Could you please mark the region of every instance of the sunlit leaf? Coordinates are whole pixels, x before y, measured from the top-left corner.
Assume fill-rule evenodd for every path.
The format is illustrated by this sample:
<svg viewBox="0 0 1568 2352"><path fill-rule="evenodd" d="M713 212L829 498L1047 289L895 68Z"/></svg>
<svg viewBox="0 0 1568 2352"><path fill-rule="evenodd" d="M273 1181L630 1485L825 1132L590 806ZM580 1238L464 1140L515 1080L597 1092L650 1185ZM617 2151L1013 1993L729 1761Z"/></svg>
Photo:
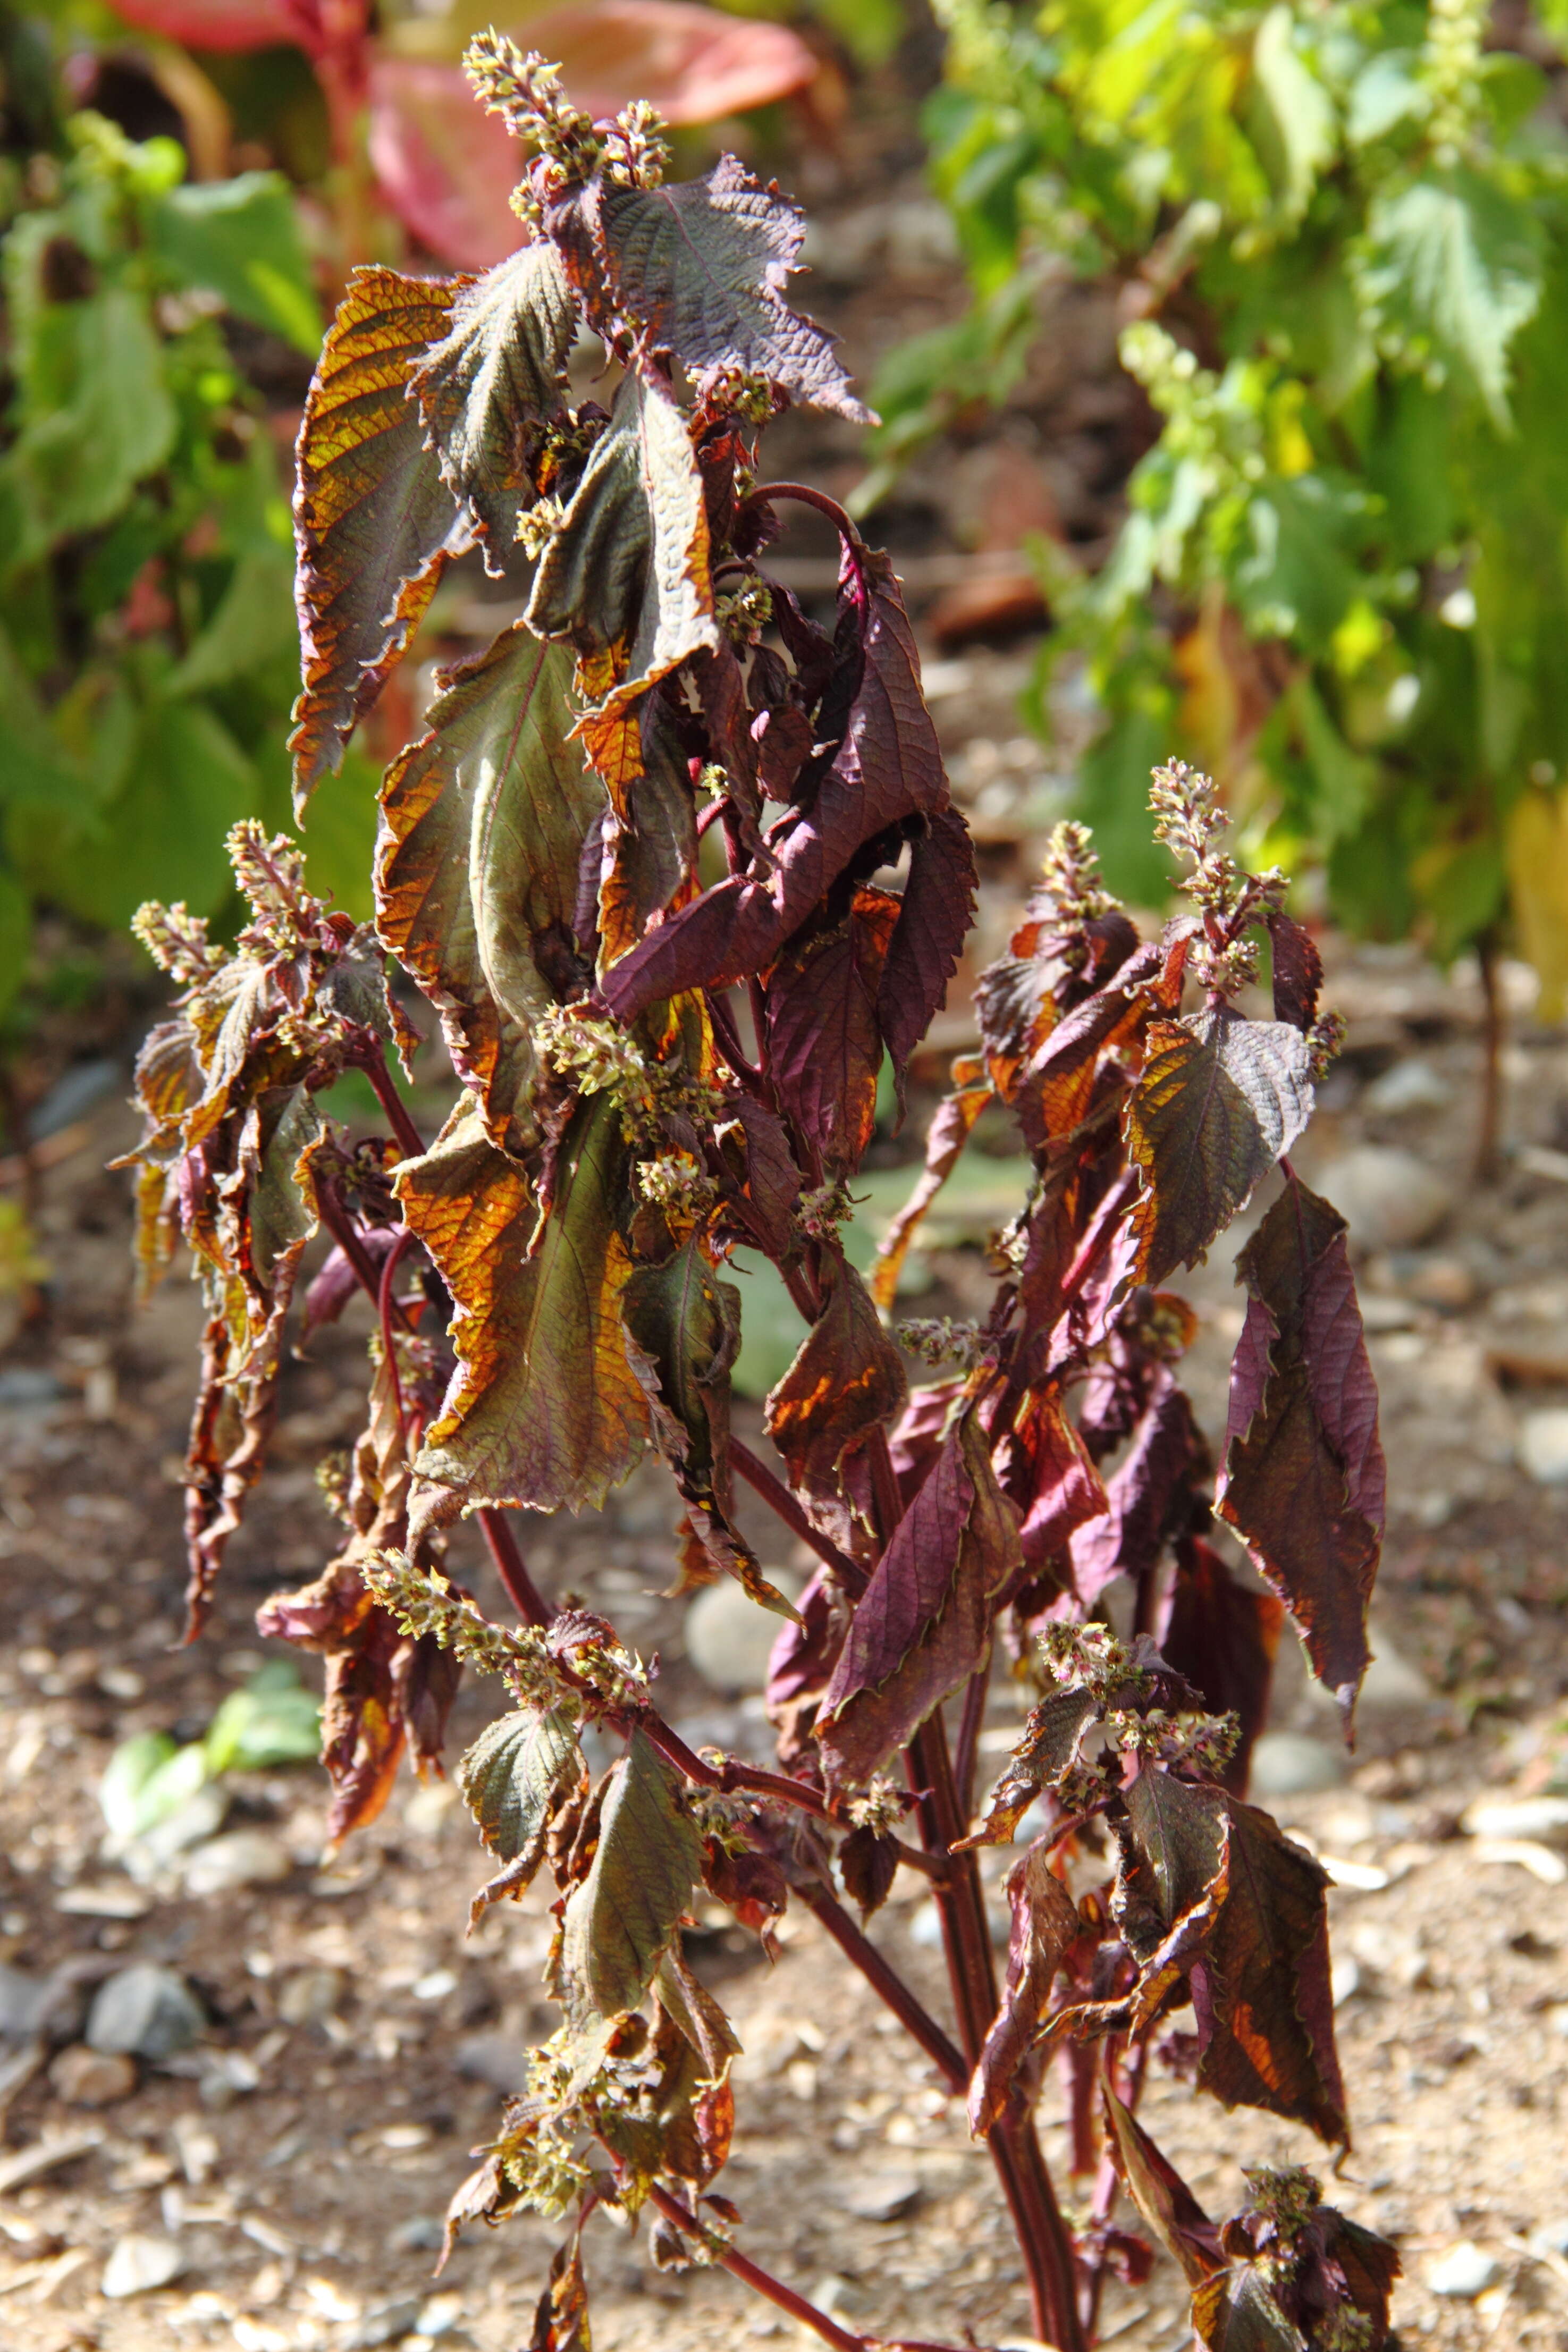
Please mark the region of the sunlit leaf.
<svg viewBox="0 0 1568 2352"><path fill-rule="evenodd" d="M1036 1841L1014 1866L1005 1883L1011 1919L1005 1979L1000 2007L988 2032L970 2089L968 2112L971 2133L981 2137L999 2121L1007 2105L1013 2083L1037 2033L1063 1955L1082 1928L1078 1912L1061 1879L1050 1871L1045 1841Z"/></svg>
<svg viewBox="0 0 1568 2352"><path fill-rule="evenodd" d="M299 436L295 519L304 683L291 736L297 803L302 805L321 774L338 767L346 738L406 648L447 559L468 543L469 534L425 441L420 411L407 394L413 371L449 331L456 287L375 268L356 269L327 337L304 412Z"/></svg>
<svg viewBox="0 0 1568 2352"><path fill-rule="evenodd" d="M619 1299L631 1266L614 1222L625 1182L626 1150L617 1110L606 1096L584 1101L562 1143L554 1197L543 1224L522 1171L489 1142L477 1118L459 1112L430 1154L401 1164L396 1182L407 1222L426 1244L456 1304L452 1337L458 1361L442 1412L429 1429L415 1467L426 1490L415 1508L439 1517L479 1500L542 1509L595 1507L638 1461L647 1442L647 1405L622 1344Z"/></svg>
<svg viewBox="0 0 1568 2352"><path fill-rule="evenodd" d="M842 1509L841 1469L847 1456L862 1446L872 1430L899 1409L907 1392L907 1380L900 1352L885 1332L862 1280L852 1267L840 1259L830 1261L830 1289L821 1313L802 1342L789 1370L766 1398L767 1431L786 1462L792 1484L838 1515Z"/></svg>
<svg viewBox="0 0 1568 2352"><path fill-rule="evenodd" d="M1137 1217L1142 1279L1157 1286L1180 1264L1194 1265L1303 1129L1312 1106L1309 1051L1300 1033L1289 1024L1249 1022L1224 1004L1181 1023L1157 1021L1149 1024L1146 1065L1127 1110L1127 1149L1143 1176Z"/></svg>
<svg viewBox="0 0 1568 2352"><path fill-rule="evenodd" d="M843 918L803 931L786 947L773 969L767 996L767 1051L780 1104L832 1177L847 1177L857 1170L875 1131L878 1077L885 1049L877 1012L887 955L900 916L900 902L885 892L862 887Z"/></svg>
<svg viewBox="0 0 1568 2352"><path fill-rule="evenodd" d="M524 247L477 282L461 288L453 302L449 331L414 371L410 380L449 489L471 509L489 572L500 575L513 556L520 516L535 501L529 446L538 428L562 410L566 391L565 362L576 331L576 309L553 247L542 241Z"/></svg>
<svg viewBox="0 0 1568 2352"><path fill-rule="evenodd" d="M576 1791L586 1773L572 1721L561 1712L518 1709L489 1724L461 1759L456 1778L487 1846L507 1867L475 1896L470 1919L475 1923L490 1903L523 1890L531 1882L543 1856L547 1833L559 1800Z"/></svg>
<svg viewBox="0 0 1568 2352"><path fill-rule="evenodd" d="M570 733L575 714L569 696L571 659L563 648L542 644L521 623L502 632L485 654L446 675L424 734L389 768L383 792L383 831L376 856L379 934L439 1010L455 1066L478 1096L489 1132L499 1143L531 1141L537 1132L530 1095L537 1070L531 1027L580 975L573 925L583 843L605 796Z"/></svg>
<svg viewBox="0 0 1568 2352"><path fill-rule="evenodd" d="M645 1998L689 1901L701 1858L697 1830L679 1802L675 1777L642 1732L633 1732L625 1759L612 1769L601 1808L596 1848L589 1873L565 1904L557 1970L560 1993L581 2054L600 2049L615 2021Z"/></svg>
<svg viewBox="0 0 1568 2352"><path fill-rule="evenodd" d="M624 327L651 350L669 354L700 388L729 371L764 378L799 402L835 411L858 423L870 415L853 395L827 334L784 302L782 290L799 262L804 216L775 190L758 182L734 156L726 156L701 178L645 190L599 176L573 204L580 222L552 220L594 326L607 334Z"/></svg>

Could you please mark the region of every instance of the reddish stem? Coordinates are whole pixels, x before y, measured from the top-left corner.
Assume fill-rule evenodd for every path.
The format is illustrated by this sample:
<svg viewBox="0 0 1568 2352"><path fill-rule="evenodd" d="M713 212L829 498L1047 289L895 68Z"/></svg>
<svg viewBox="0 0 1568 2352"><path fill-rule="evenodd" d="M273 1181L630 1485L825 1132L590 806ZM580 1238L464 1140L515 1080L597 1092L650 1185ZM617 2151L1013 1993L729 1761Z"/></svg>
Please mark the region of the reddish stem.
<svg viewBox="0 0 1568 2352"><path fill-rule="evenodd" d="M528 1570L523 1556L503 1511L492 1506L482 1507L476 1514L500 1581L521 1621L542 1629L549 1627L556 1613L538 1591Z"/></svg>
<svg viewBox="0 0 1568 2352"><path fill-rule="evenodd" d="M973 1811L973 1789L979 1737L983 1725L989 1688L992 1652L988 1642L984 1658L966 1684L954 1763L954 1780L958 1810L966 1825Z"/></svg>
<svg viewBox="0 0 1568 2352"><path fill-rule="evenodd" d="M399 1092L380 1040L372 1036L373 1050L367 1050L358 1065L363 1070L391 1126L404 1157L423 1157L426 1147Z"/></svg>
<svg viewBox="0 0 1568 2352"><path fill-rule="evenodd" d="M655 2181L647 2189L648 2200L674 2225L708 2246L720 2264L839 2352L875 2352L869 2341L838 2326L832 2317L713 2233L662 2185Z"/></svg>
<svg viewBox="0 0 1568 2352"><path fill-rule="evenodd" d="M794 1494L742 1442L731 1436L729 1452L731 1466L773 1509L795 1536L814 1550L847 1592L856 1596L866 1588L865 1571L815 1526Z"/></svg>
<svg viewBox="0 0 1568 2352"><path fill-rule="evenodd" d="M397 1362L394 1315L399 1305L394 1295L394 1284L398 1267L415 1236L405 1228L397 1234L383 1264L376 1296L384 1353L388 1371L400 1440L406 1451L407 1433L401 1379ZM401 1316L406 1328L410 1320L405 1309Z"/></svg>
<svg viewBox="0 0 1568 2352"><path fill-rule="evenodd" d="M934 2063L952 2095L963 2096L967 2089L970 2071L962 2053L833 1895L816 1881L797 1885L795 1892Z"/></svg>

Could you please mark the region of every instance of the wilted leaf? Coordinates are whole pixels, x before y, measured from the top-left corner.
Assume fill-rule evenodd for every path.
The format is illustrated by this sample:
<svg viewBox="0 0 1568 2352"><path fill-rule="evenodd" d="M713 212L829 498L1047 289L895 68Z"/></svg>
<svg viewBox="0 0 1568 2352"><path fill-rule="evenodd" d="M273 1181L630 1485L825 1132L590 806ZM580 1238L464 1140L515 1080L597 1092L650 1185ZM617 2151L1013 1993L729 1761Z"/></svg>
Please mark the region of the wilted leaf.
<svg viewBox="0 0 1568 2352"><path fill-rule="evenodd" d="M1107 2147L1118 2173L1148 2226L1194 2287L1223 2264L1219 2231L1207 2217L1191 2191L1129 2109L1107 2086L1102 2093L1108 2126Z"/></svg>
<svg viewBox="0 0 1568 2352"><path fill-rule="evenodd" d="M1010 1873L1005 1883L1011 1919L1005 1981L999 2011L987 2034L971 2085L968 2106L969 2129L975 2137L982 2137L1003 2117L1015 2076L1031 2047L1047 2008L1057 1972L1066 1950L1080 1931L1079 1916L1063 1883L1049 1869L1045 1840L1033 1843Z"/></svg>
<svg viewBox="0 0 1568 2352"><path fill-rule="evenodd" d="M865 1780L980 1664L989 1638L990 1601L1021 1559L1016 1511L996 1484L984 1435L973 1405L963 1414L890 1538L856 1609L817 1718L816 1741L832 1780Z"/></svg>
<svg viewBox="0 0 1568 2352"><path fill-rule="evenodd" d="M1250 1297L1232 1371L1225 1475L1217 1507L1245 1537L1256 1564L1296 1617L1318 1677L1337 1696L1347 1720L1369 1658L1364 1622L1380 1554L1385 1500L1385 1470L1377 1425L1377 1399L1345 1244L1345 1222L1331 1205L1292 1178L1237 1261Z"/></svg>
<svg viewBox="0 0 1568 2352"><path fill-rule="evenodd" d="M805 223L798 209L756 181L733 156L725 156L702 178L647 190L599 177L571 203L577 223L552 216L546 225L567 242L566 257L595 330L611 335L623 327L649 350L670 354L701 389L729 371L764 377L795 401L836 411L856 422L869 422L869 412L853 396L828 335L783 301L782 289L797 266Z"/></svg>
<svg viewBox="0 0 1568 2352"><path fill-rule="evenodd" d="M739 1346L741 1305L736 1286L720 1281L695 1235L661 1265L637 1265L626 1278L620 1308L633 1363L649 1398L655 1440L670 1465L704 1548L714 1563L734 1575L755 1601L788 1615L791 1606L762 1573L752 1549L734 1525L729 1455L730 1419L729 1373Z"/></svg>
<svg viewBox="0 0 1568 2352"><path fill-rule="evenodd" d="M794 1212L802 1192L803 1179L791 1151L786 1132L775 1113L749 1095L737 1092L727 1108L742 1140L745 1197L756 1239L774 1259L787 1256L792 1245ZM727 1130L722 1125L719 1130L721 1140Z"/></svg>
<svg viewBox="0 0 1568 2352"><path fill-rule="evenodd" d="M581 1786L585 1770L572 1721L562 1712L520 1709L489 1723L462 1758L456 1773L459 1788L489 1849L509 1867L476 1895L469 1918L472 1927L491 1902L521 1891L531 1881L543 1855L548 1830L560 1800Z"/></svg>
<svg viewBox="0 0 1568 2352"><path fill-rule="evenodd" d="M576 308L553 247L541 241L523 247L507 261L456 293L448 331L413 372L410 381L446 482L458 502L470 509L489 572L500 576L514 555L520 517L535 500L530 462L539 428L561 410L566 393L565 364L576 331Z"/></svg>
<svg viewBox="0 0 1568 2352"><path fill-rule="evenodd" d="M1107 983L1136 952L1140 943L1134 924L1119 908L1078 924L1066 922L1054 895L1044 886L1032 894L1025 921L1011 938L1009 954L987 967L976 986L975 1000L984 1053L993 1083L1006 1101L1012 1102L1018 1074L1038 1051L1064 1015Z"/></svg>
<svg viewBox="0 0 1568 2352"><path fill-rule="evenodd" d="M626 681L609 698L610 709L664 675L689 654L718 643L709 570L708 528L701 485L684 415L670 397L638 374L623 379L610 423L596 442L563 519L539 563L528 613L529 625L542 636L568 636L584 653L597 654L629 641Z"/></svg>
<svg viewBox="0 0 1568 2352"><path fill-rule="evenodd" d="M1135 2023L1147 2025L1180 1982L1189 1988L1198 2019L1199 2084L1228 2105L1246 2104L1306 2123L1331 2143L1348 2139L1344 2096L1333 2039L1324 1871L1265 1814L1218 1790L1194 1787L1146 1768L1125 1792L1128 1829L1115 1904L1118 1919L1142 1973L1131 2007Z"/></svg>
<svg viewBox="0 0 1568 2352"><path fill-rule="evenodd" d="M1005 1770L990 1795L981 1826L962 1842L965 1847L1010 1843L1020 1819L1045 1789L1056 1783L1077 1763L1087 1730L1103 1715L1102 1705L1085 1688L1050 1693L1031 1709Z"/></svg>
<svg viewBox="0 0 1568 2352"><path fill-rule="evenodd" d="M954 1167L982 1111L994 1096L977 1060L964 1056L953 1064L953 1089L939 1106L928 1127L924 1169L907 1202L889 1223L879 1244L870 1279L871 1297L884 1312L892 1307L906 1257L923 1217Z"/></svg>
<svg viewBox="0 0 1568 2352"><path fill-rule="evenodd" d="M951 807L937 811L912 841L910 870L900 902L899 919L888 947L879 996L878 1015L901 1097L909 1058L924 1035L935 1013L945 1005L948 985L958 967L973 915L977 880L973 846L963 814Z"/></svg>
<svg viewBox="0 0 1568 2352"><path fill-rule="evenodd" d="M865 1825L853 1829L841 1843L837 1855L838 1870L846 1892L858 1906L863 1921L881 1907L890 1891L900 1864L896 1839Z"/></svg>
<svg viewBox="0 0 1568 2352"><path fill-rule="evenodd" d="M380 937L440 1011L455 1067L478 1096L492 1139L517 1148L537 1139L531 1097L536 1069L531 1026L581 976L573 927L583 842L605 796L570 734L575 713L569 698L571 656L517 624L501 633L485 654L445 675L424 734L387 771L375 869Z"/></svg>
<svg viewBox="0 0 1568 2352"><path fill-rule="evenodd" d="M1308 1048L1300 1032L1289 1024L1251 1022L1222 1005L1179 1023L1154 1021L1149 1026L1147 1060L1126 1114L1128 1155L1140 1165L1143 1185L1135 1213L1142 1280L1158 1286L1179 1264L1194 1265L1303 1129L1313 1104Z"/></svg>
<svg viewBox="0 0 1568 2352"><path fill-rule="evenodd" d="M1243 1588L1211 1546L1195 1536L1176 1548L1177 1575L1168 1601L1165 1624L1157 1636L1161 1653L1172 1669L1190 1682L1211 1714L1236 1713L1241 1733L1224 1776L1226 1785L1238 1795L1246 1792L1251 1748L1267 1722L1273 1666L1285 1607L1273 1594Z"/></svg>
<svg viewBox="0 0 1568 2352"><path fill-rule="evenodd" d="M552 2257L549 2283L539 2299L527 2352L591 2352L588 2293L582 2258L580 2228Z"/></svg>
<svg viewBox="0 0 1568 2352"><path fill-rule="evenodd" d="M1019 1537L1029 1570L1037 1575L1056 1566L1075 1533L1113 1509L1098 1469L1089 1458L1081 1437L1065 1414L1058 1391L1049 1386L1035 1391L1016 1424L1006 1485L1024 1513ZM1120 1521L1116 1547L1120 1552Z"/></svg>
<svg viewBox="0 0 1568 2352"><path fill-rule="evenodd" d="M1379 2352L1387 2340L1390 2294L1401 2267L1394 2247L1322 2203L1317 2181L1303 2169L1289 2168L1248 2171L1249 2202L1223 2230L1220 2240L1228 2263L1194 2285L1192 2317L1206 2352L1305 2352L1305 2347L1352 2345L1365 2352Z"/></svg>
<svg viewBox="0 0 1568 2352"><path fill-rule="evenodd" d="M1287 1022L1305 1033L1310 1030L1317 1017L1319 993L1324 975L1321 954L1310 932L1280 910L1271 910L1268 925L1271 950L1273 1009L1277 1021Z"/></svg>
<svg viewBox="0 0 1568 2352"><path fill-rule="evenodd" d="M429 1429L415 1468L427 1490L414 1506L417 1522L482 1500L542 1509L600 1505L608 1489L627 1475L646 1448L648 1410L621 1340L619 1298L630 1266L614 1219L623 1194L626 1149L615 1104L602 1095L584 1101L563 1141L552 1207L542 1227L526 1178L485 1139L477 1118L459 1112L429 1154L400 1165L396 1183L407 1223L426 1246L457 1306L451 1334L459 1362L441 1413Z"/></svg>
<svg viewBox="0 0 1568 2352"><path fill-rule="evenodd" d="M1106 1515L1079 1525L1070 1538L1073 1583L1080 1600L1089 1608L1119 1574L1139 1578L1155 1566L1168 1536L1186 1533L1195 1510L1201 1510L1206 1525L1207 1505L1194 1495L1194 1485L1208 1472L1208 1457L1187 1398L1164 1365L1158 1365L1151 1385L1149 1400L1134 1433L1131 1445L1106 1485Z"/></svg>
<svg viewBox="0 0 1568 2352"><path fill-rule="evenodd" d="M800 1134L818 1152L829 1177L847 1177L856 1171L875 1131L877 1085L884 1047L877 1013L886 957L900 918L900 901L880 890L862 887L847 914L795 935L773 967L767 992L767 1061L782 1107Z"/></svg>
<svg viewBox="0 0 1568 2352"><path fill-rule="evenodd" d="M584 2062L595 2058L615 2021L643 2000L688 1906L701 1858L698 1832L679 1801L675 1778L644 1734L634 1730L625 1758L612 1769L603 1799L595 1852L587 1876L573 1890L564 1909L558 1964L559 1991Z"/></svg>
<svg viewBox="0 0 1568 2352"><path fill-rule="evenodd" d="M372 267L355 270L331 329L309 394L299 436L295 519L304 679L291 738L297 805L301 807L322 773L338 769L346 738L411 640L447 560L468 543L468 531L425 440L419 407L406 396L413 372L449 329L455 288Z"/></svg>
<svg viewBox="0 0 1568 2352"><path fill-rule="evenodd" d="M821 1313L803 1341L786 1375L768 1395L765 1411L767 1431L787 1464L792 1486L828 1507L841 1505L841 1465L874 1428L900 1408L908 1391L900 1354L884 1330L859 1275L841 1258L828 1261L830 1288Z"/></svg>
<svg viewBox="0 0 1568 2352"><path fill-rule="evenodd" d="M681 1958L678 1943L670 1945L660 1960L654 1982L659 2005L701 2060L708 2080L716 2084L724 2080L731 2060L741 2053L741 2044L722 2007Z"/></svg>

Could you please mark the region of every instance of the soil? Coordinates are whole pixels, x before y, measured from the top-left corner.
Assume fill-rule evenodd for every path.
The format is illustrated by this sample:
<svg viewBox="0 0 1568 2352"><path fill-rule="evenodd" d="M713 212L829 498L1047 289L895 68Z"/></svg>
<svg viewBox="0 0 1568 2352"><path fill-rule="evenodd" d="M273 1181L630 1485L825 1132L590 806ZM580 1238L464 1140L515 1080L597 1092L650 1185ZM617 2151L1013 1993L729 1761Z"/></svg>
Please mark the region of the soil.
<svg viewBox="0 0 1568 2352"><path fill-rule="evenodd" d="M549 2016L537 1990L547 1927L541 1893L463 1933L483 1855L449 1788L404 1781L382 1818L335 1857L322 1854L323 1785L310 1768L231 1776L229 1826L266 1829L289 1851L286 1879L198 1898L170 1881L138 1889L105 1854L98 1785L115 1744L146 1728L195 1738L262 1657L252 1614L268 1591L317 1572L332 1540L313 1469L357 1425L368 1320L358 1305L288 1371L274 1465L231 1551L209 1633L182 1650L178 1473L200 1321L194 1290L176 1277L144 1312L131 1308L126 1181L101 1170L132 1129L116 1098L68 1127L40 1182L35 1224L51 1271L0 1372L0 1685L8 1706L0 1769L0 1961L32 1973L73 1962L84 1979L142 1958L179 1969L208 2011L207 2035L102 2109L69 2105L44 2069L13 2088L0 2162L67 2140L76 2148L0 2197L0 2344L35 2352L237 2345L239 2352L335 2352L411 2338L511 2352L527 2339L552 2238L527 2221L468 2232L433 2284L438 2218L498 2117L500 2080ZM1339 1785L1272 1806L1331 1864L1339 2031L1356 2139L1329 2194L1402 2249L1396 2320L1405 2347L1568 2346L1568 1872L1550 1843L1479 1842L1461 1824L1476 1798L1568 1787L1567 1488L1534 1485L1515 1464L1523 1420L1568 1391L1568 1040L1530 1018L1528 974L1506 972L1513 1005L1501 1176L1471 1179L1482 1013L1475 974L1438 975L1414 952L1330 946L1331 995L1350 1030L1301 1166L1308 1176L1361 1143L1407 1150L1452 1187L1453 1208L1420 1246L1363 1254L1391 1473L1391 1525L1373 1622L1381 1664ZM860 2331L995 2346L1027 2343L1026 2305L988 2163L921 2059L805 1916L787 1917L776 1965L720 1914L701 1916L689 1951L740 2031L738 2150L722 2184L742 2210L745 2249ZM1072 537L1102 539L1142 428L1102 303L1064 295L1063 331L1003 415L914 475L886 519L925 611L960 571L974 485L1023 460L1047 478ZM1058 772L1016 717L1032 645L952 642L932 648L933 706L983 851L978 964L996 951L1062 794ZM897 334L952 314L956 284L911 166L906 116L891 106L826 187L819 246L841 256L822 302L859 366ZM768 1754L756 1699L705 1689L683 1650L681 1606L667 1601L668 1494L643 1473L595 1519L523 1530L543 1589L594 1592L659 1669L661 1703L689 1737ZM637 2237L595 2224L587 2243L600 2352L707 2352L797 2331L721 2271L661 2274ZM1160 2077L1143 2116L1213 2213L1235 2210L1244 2165L1324 2160L1304 2133L1247 2111L1229 2115ZM1205 1425L1223 1423L1225 1366L1241 1320L1230 1261L1237 1234L1188 1286L1207 1318L1188 1370ZM1176 2352L1188 2342L1180 2279L1163 2261L1143 2284L1109 2289L1103 2336L1137 2352ZM922 1884L905 1874L871 1932L934 2010L947 2000ZM132 2232L173 2238L184 2268L166 2286L120 2301L100 2292L110 2251ZM790 423L774 464L847 487L858 467L848 439ZM1282 1657L1272 1723L1332 1748L1334 1731L1293 1652ZM1468 2240L1496 2263L1479 2296L1439 2297L1426 2284L1433 2263ZM980 1261L962 1242L929 1252L933 1305L963 1312ZM972 1021L961 982L921 1071L925 1108ZM1380 1112L1375 1080L1415 1059L1431 1075L1429 1107ZM1021 1704L998 1674L982 1763L999 1764ZM795 1549L760 1513L748 1523L769 1572L800 1573ZM453 1720L454 1756L489 1717L492 1694L469 1682ZM1047 2084L1045 2147L1069 2208L1090 2188L1070 2178ZM487 1565L465 1537L455 1564L489 1606L500 1607ZM807 530L785 548L806 569L822 556Z"/></svg>

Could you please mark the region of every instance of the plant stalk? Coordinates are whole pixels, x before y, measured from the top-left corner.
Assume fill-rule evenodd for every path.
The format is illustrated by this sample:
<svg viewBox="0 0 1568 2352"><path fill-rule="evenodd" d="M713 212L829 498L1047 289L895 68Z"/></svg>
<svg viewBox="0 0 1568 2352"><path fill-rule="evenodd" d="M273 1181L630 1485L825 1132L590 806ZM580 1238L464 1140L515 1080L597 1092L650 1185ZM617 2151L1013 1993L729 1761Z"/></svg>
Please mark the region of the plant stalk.
<svg viewBox="0 0 1568 2352"><path fill-rule="evenodd" d="M718 2263L817 2336L837 2352L875 2352L870 2341L840 2326L832 2317L731 2245L718 2240L697 2217L658 2182L648 2185L648 2200L675 2226L710 2248Z"/></svg>
<svg viewBox="0 0 1568 2352"><path fill-rule="evenodd" d="M795 1891L938 2068L952 2095L962 2097L967 2090L970 2071L961 2052L834 1896L816 1881L796 1885Z"/></svg>
<svg viewBox="0 0 1568 2352"><path fill-rule="evenodd" d="M864 1591L867 1580L864 1570L815 1526L791 1490L741 1441L731 1435L729 1451L731 1466L773 1510L796 1537L815 1551L847 1592L855 1597Z"/></svg>

